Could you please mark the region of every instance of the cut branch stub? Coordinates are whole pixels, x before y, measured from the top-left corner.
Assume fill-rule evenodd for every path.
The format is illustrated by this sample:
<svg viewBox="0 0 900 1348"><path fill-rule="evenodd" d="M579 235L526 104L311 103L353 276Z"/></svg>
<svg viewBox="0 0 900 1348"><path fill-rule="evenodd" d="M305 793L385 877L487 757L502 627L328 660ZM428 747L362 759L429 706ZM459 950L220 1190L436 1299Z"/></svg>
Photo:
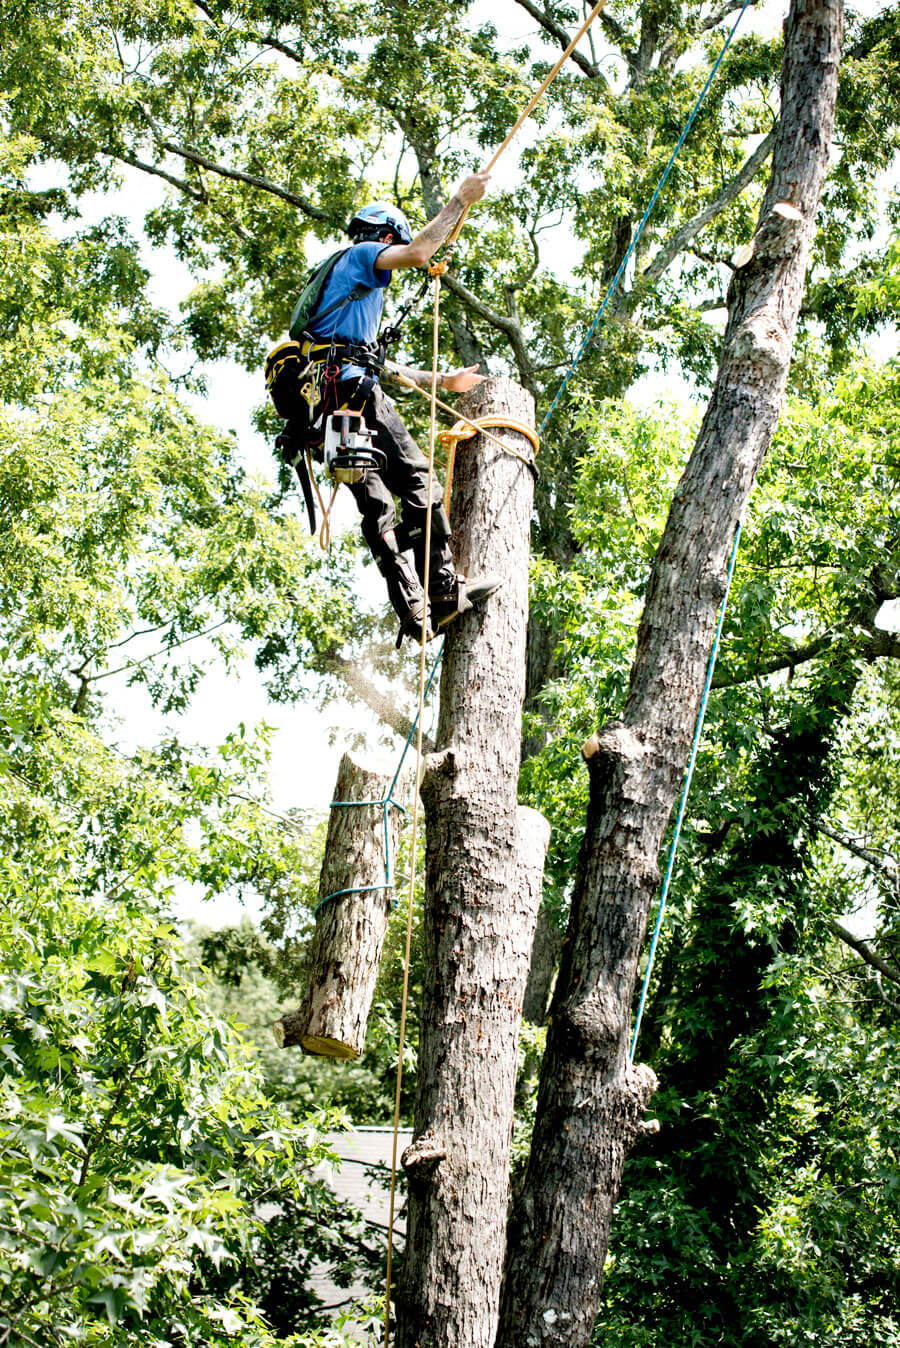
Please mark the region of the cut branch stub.
<svg viewBox="0 0 900 1348"><path fill-rule="evenodd" d="M395 805L383 806L391 778L364 768L344 754L339 768L320 878L319 903L308 963L308 985L301 1008L277 1021L272 1029L281 1047L298 1045L310 1054L342 1059L358 1058L364 1046L366 1030L384 938L394 895L393 888L386 885L387 874L393 879L393 863L386 869L385 845L389 841L391 858L396 855L401 810Z"/></svg>

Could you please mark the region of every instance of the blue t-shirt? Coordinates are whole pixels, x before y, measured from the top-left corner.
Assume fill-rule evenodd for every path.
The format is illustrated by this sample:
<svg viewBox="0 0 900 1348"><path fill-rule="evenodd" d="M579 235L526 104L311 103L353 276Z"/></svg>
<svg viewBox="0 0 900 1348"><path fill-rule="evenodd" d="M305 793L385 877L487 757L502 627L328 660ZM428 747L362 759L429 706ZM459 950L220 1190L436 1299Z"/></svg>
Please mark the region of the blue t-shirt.
<svg viewBox="0 0 900 1348"><path fill-rule="evenodd" d="M377 259L388 245L381 242L360 242L351 246L335 263L319 301L318 309L324 312L333 304L349 294L358 283L372 287L365 295L334 310L322 319L313 318L307 325L307 330L313 337L363 344L375 342L380 328L384 301L383 291L391 279L391 271L377 268ZM360 366L344 365L341 379L355 378L365 373Z"/></svg>

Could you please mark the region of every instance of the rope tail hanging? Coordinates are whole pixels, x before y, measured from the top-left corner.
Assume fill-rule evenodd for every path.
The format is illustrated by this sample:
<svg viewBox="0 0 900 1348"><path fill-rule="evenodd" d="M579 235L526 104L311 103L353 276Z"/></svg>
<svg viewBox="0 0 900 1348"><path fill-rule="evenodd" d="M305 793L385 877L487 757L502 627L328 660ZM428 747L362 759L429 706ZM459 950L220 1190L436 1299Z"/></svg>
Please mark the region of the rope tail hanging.
<svg viewBox="0 0 900 1348"><path fill-rule="evenodd" d="M329 501L327 506L323 499L313 467L312 455L310 449L306 447L305 451L308 477L313 487L322 519L318 537L319 547L326 552L330 549L331 539L331 513L337 493L338 484L333 483Z"/></svg>

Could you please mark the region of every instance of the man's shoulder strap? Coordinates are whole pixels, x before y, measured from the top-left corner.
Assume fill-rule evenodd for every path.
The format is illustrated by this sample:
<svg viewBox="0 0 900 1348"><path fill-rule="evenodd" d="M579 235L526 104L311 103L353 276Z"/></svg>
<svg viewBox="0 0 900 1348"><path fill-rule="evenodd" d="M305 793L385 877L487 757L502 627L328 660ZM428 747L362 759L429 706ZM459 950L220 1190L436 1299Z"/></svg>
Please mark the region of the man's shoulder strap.
<svg viewBox="0 0 900 1348"><path fill-rule="evenodd" d="M316 308L335 265L350 249L344 246L311 271L292 313L289 328L290 336L295 340L299 339L307 326L313 318L320 320L347 304L361 298L374 288L358 282L349 293L320 311Z"/></svg>

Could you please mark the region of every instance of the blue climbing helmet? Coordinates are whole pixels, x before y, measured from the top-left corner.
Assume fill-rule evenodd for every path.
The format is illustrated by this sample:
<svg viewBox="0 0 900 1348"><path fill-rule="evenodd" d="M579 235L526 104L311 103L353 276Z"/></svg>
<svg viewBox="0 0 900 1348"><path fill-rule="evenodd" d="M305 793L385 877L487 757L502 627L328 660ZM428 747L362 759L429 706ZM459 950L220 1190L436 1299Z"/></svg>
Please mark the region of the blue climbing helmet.
<svg viewBox="0 0 900 1348"><path fill-rule="evenodd" d="M347 234L355 241L375 237L386 228L395 233L402 244L409 244L413 237L409 223L403 212L389 203L379 201L367 204L352 217L347 226Z"/></svg>

